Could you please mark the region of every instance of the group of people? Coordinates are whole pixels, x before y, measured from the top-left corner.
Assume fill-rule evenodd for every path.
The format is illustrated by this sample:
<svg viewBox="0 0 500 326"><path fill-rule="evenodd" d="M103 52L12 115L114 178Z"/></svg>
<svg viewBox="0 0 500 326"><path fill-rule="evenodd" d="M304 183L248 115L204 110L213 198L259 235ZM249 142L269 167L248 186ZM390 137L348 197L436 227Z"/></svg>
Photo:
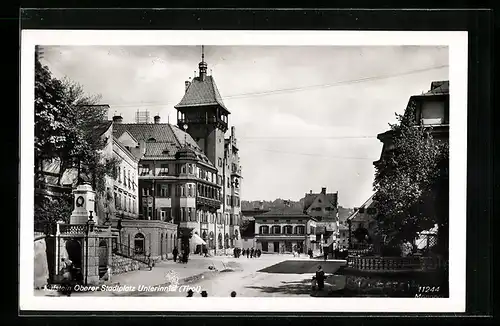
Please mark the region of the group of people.
<svg viewBox="0 0 500 326"><path fill-rule="evenodd" d="M179 258L179 262L182 263L187 263L189 258L189 250L185 249L182 250L179 257L179 252L177 247L174 247L173 252L172 250L173 258L174 262L177 262L178 257Z"/></svg>
<svg viewBox="0 0 500 326"><path fill-rule="evenodd" d="M194 295L194 291L190 289L187 293L188 293L187 297L193 297ZM201 292L201 297L208 297L208 295L207 290L206 292L205 290ZM236 292L234 291L232 291L230 295L232 297L236 297Z"/></svg>
<svg viewBox="0 0 500 326"><path fill-rule="evenodd" d="M233 254L235 258L239 258L241 255L245 256L245 254L247 258L256 258L260 257L262 253L260 249L249 248L245 249L236 248L233 250Z"/></svg>

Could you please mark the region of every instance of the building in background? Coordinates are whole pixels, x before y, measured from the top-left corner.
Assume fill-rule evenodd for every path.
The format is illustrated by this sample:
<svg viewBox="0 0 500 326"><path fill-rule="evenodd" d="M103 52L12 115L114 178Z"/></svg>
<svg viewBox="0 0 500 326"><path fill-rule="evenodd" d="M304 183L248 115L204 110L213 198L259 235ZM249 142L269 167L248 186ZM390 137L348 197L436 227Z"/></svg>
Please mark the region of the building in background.
<svg viewBox="0 0 500 326"><path fill-rule="evenodd" d="M257 244L255 236L255 217L268 212L271 211L263 208L263 204L261 201L259 207L255 207L251 210L242 210L241 215L242 213L242 219L240 222L240 226L242 242L242 249L257 248Z"/></svg>
<svg viewBox="0 0 500 326"><path fill-rule="evenodd" d="M272 209L268 212L254 216L255 222L255 231L256 247L267 253L291 253L294 249L302 253L307 253L308 249L314 249L313 244L316 238L316 234L317 218L305 214L303 210L289 207Z"/></svg>
<svg viewBox="0 0 500 326"><path fill-rule="evenodd" d="M314 250L322 250L323 246L329 248L331 253L337 243L339 221L338 220L338 192L332 193L327 193L327 188L323 187L320 193L313 193L311 189L310 192L305 194L303 212L308 215L314 217L317 221L315 244Z"/></svg>

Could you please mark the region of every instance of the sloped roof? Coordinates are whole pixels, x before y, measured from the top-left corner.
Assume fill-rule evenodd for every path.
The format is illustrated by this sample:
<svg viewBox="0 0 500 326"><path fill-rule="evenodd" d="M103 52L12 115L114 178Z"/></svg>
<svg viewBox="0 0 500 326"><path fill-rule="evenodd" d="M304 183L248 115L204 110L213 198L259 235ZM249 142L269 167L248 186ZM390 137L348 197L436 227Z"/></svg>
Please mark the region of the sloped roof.
<svg viewBox="0 0 500 326"><path fill-rule="evenodd" d="M314 201L321 193L316 193L310 194L305 193L304 204L304 211L308 209L313 203ZM338 193L327 193L325 197L330 203L336 207L338 203Z"/></svg>
<svg viewBox="0 0 500 326"><path fill-rule="evenodd" d="M431 83L431 86L429 91L421 95L417 95L416 97L423 96L430 96L445 95L449 95L449 81L435 81Z"/></svg>
<svg viewBox="0 0 500 326"><path fill-rule="evenodd" d="M373 202L373 198L375 195L375 193L371 195L359 208L366 208L370 206ZM359 209L358 209L347 218L347 220L351 220L356 217L359 213Z"/></svg>
<svg viewBox="0 0 500 326"><path fill-rule="evenodd" d="M127 124L122 123L113 125L113 133L117 138L127 131L138 141L144 141L145 149L145 153L143 159L175 159L175 155L186 143L196 154L199 160L210 166L215 167L213 164L202 151L194 140L189 134L170 124Z"/></svg>
<svg viewBox="0 0 500 326"><path fill-rule="evenodd" d="M222 98L220 94L216 85L215 81L212 76L205 76L205 80L201 80L200 77L195 77L187 89L182 99L174 108L182 108L199 106L218 105L227 111L227 113L230 113L223 103Z"/></svg>
<svg viewBox="0 0 500 326"><path fill-rule="evenodd" d="M268 212L255 216L256 217L278 217L282 216L293 217L299 217L310 218L312 217L308 215L303 212L302 209L291 207L282 207L280 208L273 208Z"/></svg>

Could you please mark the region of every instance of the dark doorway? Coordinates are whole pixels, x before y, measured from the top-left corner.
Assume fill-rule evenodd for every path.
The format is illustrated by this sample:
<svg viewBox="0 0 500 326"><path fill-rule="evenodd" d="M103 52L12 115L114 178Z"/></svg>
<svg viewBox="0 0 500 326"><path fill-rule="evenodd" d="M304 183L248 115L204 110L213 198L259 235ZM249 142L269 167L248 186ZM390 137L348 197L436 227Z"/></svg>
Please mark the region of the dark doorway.
<svg viewBox="0 0 500 326"><path fill-rule="evenodd" d="M264 242L260 243L262 244L262 251L267 252L268 252L268 242Z"/></svg>
<svg viewBox="0 0 500 326"><path fill-rule="evenodd" d="M279 248L280 250L279 246L279 242L274 242L273 245L274 252L279 253Z"/></svg>
<svg viewBox="0 0 500 326"><path fill-rule="evenodd" d="M82 260L82 246L80 241L75 239L70 239L66 241L65 247L68 254L68 258L72 261L75 273L74 277L79 282L83 281Z"/></svg>
<svg viewBox="0 0 500 326"><path fill-rule="evenodd" d="M103 239L99 243L98 253L99 259L99 278L101 278L106 274L108 265L108 250L107 241Z"/></svg>

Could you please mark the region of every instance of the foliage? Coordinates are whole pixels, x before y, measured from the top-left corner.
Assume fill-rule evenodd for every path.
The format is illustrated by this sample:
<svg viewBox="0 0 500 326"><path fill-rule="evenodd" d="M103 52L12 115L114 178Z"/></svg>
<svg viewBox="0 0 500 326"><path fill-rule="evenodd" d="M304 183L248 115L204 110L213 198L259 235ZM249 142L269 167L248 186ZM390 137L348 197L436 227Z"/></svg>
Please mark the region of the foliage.
<svg viewBox="0 0 500 326"><path fill-rule="evenodd" d="M393 148L387 151L379 161L375 163L376 171L374 185L375 195L373 200L377 203L378 213L376 219L378 223L378 233L385 237L386 241L392 244L400 244L407 241L412 242L419 232L430 229L437 223L442 215L436 211L433 203L437 201L435 189L443 175L442 164L448 160L448 143L433 139L430 129L415 125L415 103L411 100L404 115L397 115L398 123L390 126L390 132L393 143Z"/></svg>
<svg viewBox="0 0 500 326"><path fill-rule="evenodd" d="M39 195L35 197L34 216L36 217L35 221L40 222L56 222L62 219L64 222L69 223L69 218L73 209L72 204L73 200L73 196L70 194L64 193L57 197L52 197Z"/></svg>
<svg viewBox="0 0 500 326"><path fill-rule="evenodd" d="M89 182L97 193L98 197L104 195L106 190L106 177L116 178L116 168L120 161L112 157L103 157L105 147L111 140L111 136L104 140L101 136L104 131L103 124L107 119L107 109L97 104L100 100L100 95L87 95L81 85L68 79L59 80L53 76L47 67L43 67L40 62L36 59L35 76L35 150L36 174L41 173L43 161L50 158L58 158L60 162L58 184L60 185L62 175L69 168L78 168L78 182L84 181ZM51 202L39 199L37 212L45 216L50 209L51 205L56 205L59 213L66 212L66 202L61 199L61 201Z"/></svg>

